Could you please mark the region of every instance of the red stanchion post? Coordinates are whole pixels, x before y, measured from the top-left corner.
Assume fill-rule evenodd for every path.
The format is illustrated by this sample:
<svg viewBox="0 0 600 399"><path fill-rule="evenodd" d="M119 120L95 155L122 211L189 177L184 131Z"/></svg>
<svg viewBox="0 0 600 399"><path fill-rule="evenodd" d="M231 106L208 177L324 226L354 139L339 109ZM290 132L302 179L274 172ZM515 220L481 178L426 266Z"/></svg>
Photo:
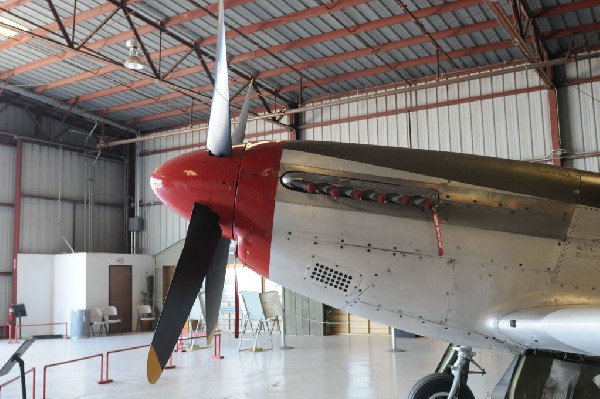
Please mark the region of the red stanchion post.
<svg viewBox="0 0 600 399"><path fill-rule="evenodd" d="M169 361L169 363L166 367L165 365L165 369L172 369L176 368L176 365L174 365L172 360L172 356L171 354Z"/></svg>
<svg viewBox="0 0 600 399"><path fill-rule="evenodd" d="M16 337L16 328L15 326L14 333L14 340L13 337L13 327L10 323L6 323L6 326L8 326L9 336L8 344L18 343L18 341Z"/></svg>
<svg viewBox="0 0 600 399"><path fill-rule="evenodd" d="M85 357L70 360L53 364L45 365L43 369L43 394L42 399L46 399L46 385L47 369L53 367L59 366L60 365L72 363L85 360L94 358L99 357L101 358L100 369L100 381L97 383L101 383L103 379L103 370L104 366L103 362L104 356L103 354L98 354Z"/></svg>
<svg viewBox="0 0 600 399"><path fill-rule="evenodd" d="M112 354L126 351L149 347L151 345L140 345L142 346L137 346L133 347L120 349L106 352L106 371L105 373L106 379L101 382L103 384L114 382L113 380L109 378L109 355Z"/></svg>
<svg viewBox="0 0 600 399"><path fill-rule="evenodd" d="M36 376L36 372L35 367L33 367L24 373L26 375L29 373L33 373L32 398L35 399L35 392ZM2 388L18 380L20 380L20 376L18 376L2 384L0 384L0 399L1 397L1 392Z"/></svg>
<svg viewBox="0 0 600 399"><path fill-rule="evenodd" d="M215 334L214 337L214 354L211 358L218 359L222 359L225 357L221 355L221 334Z"/></svg>

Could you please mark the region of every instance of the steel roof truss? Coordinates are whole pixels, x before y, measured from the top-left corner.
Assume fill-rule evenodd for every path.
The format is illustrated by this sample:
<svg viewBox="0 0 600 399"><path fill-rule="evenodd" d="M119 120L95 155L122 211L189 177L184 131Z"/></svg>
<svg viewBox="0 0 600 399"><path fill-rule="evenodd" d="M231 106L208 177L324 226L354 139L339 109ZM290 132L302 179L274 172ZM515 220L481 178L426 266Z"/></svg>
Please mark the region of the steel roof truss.
<svg viewBox="0 0 600 399"><path fill-rule="evenodd" d="M64 38L67 45L69 47L73 48L73 43L63 24L53 3L52 0L46 0L48 6L52 13L55 20L58 25L63 37Z"/></svg>
<svg viewBox="0 0 600 399"><path fill-rule="evenodd" d="M35 137L37 137L46 136L47 139L50 139L50 135L46 131L40 122L38 118L21 96L19 96L19 101L25 111L29 117L34 123L35 127L34 132Z"/></svg>
<svg viewBox="0 0 600 399"><path fill-rule="evenodd" d="M499 23L504 29L515 45L520 51L526 61L530 63L535 63L543 61L547 59L542 50L542 43L539 35L537 35L534 22L530 22L531 19L522 1L518 0L510 0L513 14L512 20L499 3L493 0L483 0L495 17ZM540 78L548 88L554 87L551 76L546 69L535 69ZM532 51L527 42L527 37L531 30L531 37L534 43L535 53ZM523 24L525 18L525 28Z"/></svg>
<svg viewBox="0 0 600 399"><path fill-rule="evenodd" d="M211 83L214 87L214 78L210 70L209 69L207 64L202 54L202 53L197 46L194 46L194 50L200 62L203 69Z"/></svg>
<svg viewBox="0 0 600 399"><path fill-rule="evenodd" d="M164 73L160 79L163 80L167 79L168 76L195 50L195 46L191 48L182 55L179 59L179 60L174 63L168 71Z"/></svg>
<svg viewBox="0 0 600 399"><path fill-rule="evenodd" d="M114 15L120 10L120 7L116 7L110 14L106 16L102 22L95 28L78 44L77 43L76 49L80 49L99 31L107 22L111 20ZM75 26L75 18L73 18L73 26Z"/></svg>

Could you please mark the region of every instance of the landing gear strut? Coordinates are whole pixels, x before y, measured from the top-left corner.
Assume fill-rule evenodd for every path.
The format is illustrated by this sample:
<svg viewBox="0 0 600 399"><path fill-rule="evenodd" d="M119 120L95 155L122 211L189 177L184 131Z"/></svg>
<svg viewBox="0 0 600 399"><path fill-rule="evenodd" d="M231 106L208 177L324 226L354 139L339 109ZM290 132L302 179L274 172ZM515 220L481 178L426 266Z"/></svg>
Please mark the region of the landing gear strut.
<svg viewBox="0 0 600 399"><path fill-rule="evenodd" d="M474 399L474 396L467 384L468 374L485 374L485 370L480 367L473 359L475 354L470 347L460 346L453 346L451 343L446 350L439 365L434 373L425 376L414 385L408 395L408 399ZM474 372L470 372L469 367L471 363L477 367L480 371Z"/></svg>

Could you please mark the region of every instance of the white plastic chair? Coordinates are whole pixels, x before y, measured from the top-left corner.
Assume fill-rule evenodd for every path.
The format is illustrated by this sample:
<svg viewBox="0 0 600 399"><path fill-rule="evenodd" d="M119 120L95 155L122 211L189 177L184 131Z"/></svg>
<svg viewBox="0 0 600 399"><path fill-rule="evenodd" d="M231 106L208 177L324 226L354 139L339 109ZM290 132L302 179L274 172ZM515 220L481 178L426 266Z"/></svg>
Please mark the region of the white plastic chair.
<svg viewBox="0 0 600 399"><path fill-rule="evenodd" d="M108 323L109 330L107 331L110 331L110 325L114 324L121 323L121 319L118 315L117 308L114 306L106 306L102 308L102 313L104 317L104 321Z"/></svg>
<svg viewBox="0 0 600 399"><path fill-rule="evenodd" d="M266 292L261 294L257 292L240 292L243 304L242 315L243 319L242 324L242 329L238 346L238 350L243 350L248 348L241 349L244 341L252 341L252 350L256 352L261 333L268 333L270 344L270 348L266 349L272 349L273 345L271 336L276 322L279 327L279 322L278 317L283 315L283 309L280 302L277 291ZM248 328L253 338L245 338ZM269 321L274 322L269 327Z"/></svg>
<svg viewBox="0 0 600 399"><path fill-rule="evenodd" d="M136 308L138 315L138 317L136 331L139 331L139 328L141 321L151 321L153 325L155 319L156 318L152 316L152 310L150 305L137 305Z"/></svg>
<svg viewBox="0 0 600 399"><path fill-rule="evenodd" d="M269 291L262 293L259 295L263 311L263 314L265 318L265 322L269 331L270 336L274 330L276 323L277 325L277 330L279 330L280 324L280 317L283 317L284 311L280 299L278 291ZM271 321L271 326L269 326L269 321Z"/></svg>
<svg viewBox="0 0 600 399"><path fill-rule="evenodd" d="M198 337L202 331L206 329L205 308L205 302L204 293L199 293L195 300L194 304L192 308L188 317L188 323L189 337ZM196 345L196 338L192 338L189 342L187 346L192 349L194 349Z"/></svg>
<svg viewBox="0 0 600 399"><path fill-rule="evenodd" d="M104 319L102 311L100 308L90 308L90 331L93 335L97 335L95 334L101 335L103 329L107 336L108 334L108 323ZM99 327L98 331L94 331L94 327Z"/></svg>

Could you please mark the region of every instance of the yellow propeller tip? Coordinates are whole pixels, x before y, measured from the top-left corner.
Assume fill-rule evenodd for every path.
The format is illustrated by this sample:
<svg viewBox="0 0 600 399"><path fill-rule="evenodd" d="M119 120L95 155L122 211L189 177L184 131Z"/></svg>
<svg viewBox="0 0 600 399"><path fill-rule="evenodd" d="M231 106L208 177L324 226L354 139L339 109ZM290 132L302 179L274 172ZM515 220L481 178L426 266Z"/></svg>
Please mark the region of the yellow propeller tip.
<svg viewBox="0 0 600 399"><path fill-rule="evenodd" d="M147 377L149 384L153 384L157 382L161 375L163 370L158 359L155 351L153 346L151 345L148 353L147 362Z"/></svg>

